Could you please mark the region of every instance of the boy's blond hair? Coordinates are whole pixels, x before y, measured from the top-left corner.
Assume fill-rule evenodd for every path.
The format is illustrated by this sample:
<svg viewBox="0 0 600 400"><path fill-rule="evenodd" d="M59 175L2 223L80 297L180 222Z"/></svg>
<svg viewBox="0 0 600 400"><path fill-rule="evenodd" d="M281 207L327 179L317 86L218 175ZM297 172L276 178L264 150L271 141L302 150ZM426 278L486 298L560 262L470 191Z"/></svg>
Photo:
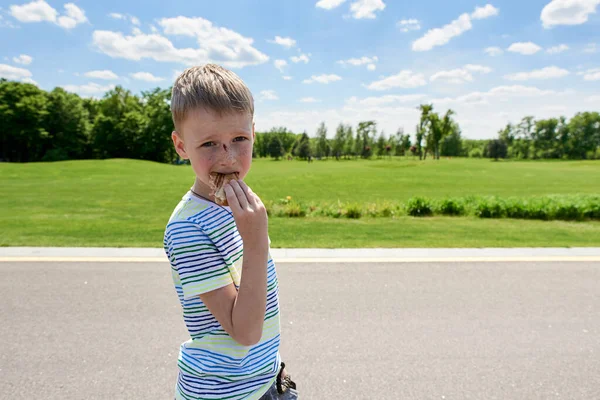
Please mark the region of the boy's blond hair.
<svg viewBox="0 0 600 400"><path fill-rule="evenodd" d="M207 64L189 68L182 72L176 80L172 88L171 109L175 128L178 132L180 123L185 119L189 112L199 108L204 108L215 112L220 115L235 112L248 112L253 118L254 110L254 104L253 97L249 89L238 75L216 64Z"/></svg>

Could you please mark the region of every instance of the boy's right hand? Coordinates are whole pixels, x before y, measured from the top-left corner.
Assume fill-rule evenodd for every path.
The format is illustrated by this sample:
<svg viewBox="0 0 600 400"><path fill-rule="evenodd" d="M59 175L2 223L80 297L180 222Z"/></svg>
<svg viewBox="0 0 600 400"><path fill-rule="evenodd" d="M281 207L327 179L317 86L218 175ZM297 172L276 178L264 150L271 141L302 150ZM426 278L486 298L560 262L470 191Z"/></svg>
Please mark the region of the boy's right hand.
<svg viewBox="0 0 600 400"><path fill-rule="evenodd" d="M232 180L224 187L228 203L231 209L239 232L245 245L249 245L253 247L263 247L268 250L268 220L266 208L259 197L241 180Z"/></svg>

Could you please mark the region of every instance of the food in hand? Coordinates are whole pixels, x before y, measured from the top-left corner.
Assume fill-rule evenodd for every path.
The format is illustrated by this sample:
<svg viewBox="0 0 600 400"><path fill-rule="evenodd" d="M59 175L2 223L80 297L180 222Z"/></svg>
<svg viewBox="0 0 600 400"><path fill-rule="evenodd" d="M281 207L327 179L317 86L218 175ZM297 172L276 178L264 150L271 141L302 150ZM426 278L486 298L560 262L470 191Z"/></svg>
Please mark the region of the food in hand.
<svg viewBox="0 0 600 400"><path fill-rule="evenodd" d="M211 187L213 195L215 199L215 203L222 206L228 206L227 198L225 193L224 186L232 180L236 180L239 179L239 173L235 172L236 173L225 174L217 173L213 173L209 176L211 178L209 183Z"/></svg>

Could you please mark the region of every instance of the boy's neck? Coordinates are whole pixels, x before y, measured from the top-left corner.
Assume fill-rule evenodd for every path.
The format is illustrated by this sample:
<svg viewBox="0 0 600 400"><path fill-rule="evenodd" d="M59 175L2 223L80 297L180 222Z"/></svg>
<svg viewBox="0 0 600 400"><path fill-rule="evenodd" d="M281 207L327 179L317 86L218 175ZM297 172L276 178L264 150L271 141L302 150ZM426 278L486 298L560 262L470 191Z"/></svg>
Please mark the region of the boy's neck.
<svg viewBox="0 0 600 400"><path fill-rule="evenodd" d="M192 191L204 198L214 202L215 200L214 196L210 194L212 191L210 187L209 187L203 183L197 178L196 178L193 186L192 187Z"/></svg>

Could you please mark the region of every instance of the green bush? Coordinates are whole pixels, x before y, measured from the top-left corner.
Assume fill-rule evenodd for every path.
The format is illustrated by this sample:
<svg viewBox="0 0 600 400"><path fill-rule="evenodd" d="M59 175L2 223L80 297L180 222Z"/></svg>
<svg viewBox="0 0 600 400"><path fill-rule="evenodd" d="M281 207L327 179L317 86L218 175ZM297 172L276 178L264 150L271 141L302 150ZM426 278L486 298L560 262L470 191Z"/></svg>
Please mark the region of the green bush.
<svg viewBox="0 0 600 400"><path fill-rule="evenodd" d="M475 211L476 215L481 218L501 218L505 216L505 212L502 201L494 197L492 198L483 198L477 203Z"/></svg>
<svg viewBox="0 0 600 400"><path fill-rule="evenodd" d="M436 211L442 215L446 215L457 216L465 214L465 205L460 200L454 199L443 199L439 204Z"/></svg>
<svg viewBox="0 0 600 400"><path fill-rule="evenodd" d="M416 198L411 198L408 202L406 206L406 210L409 215L417 217L429 216L433 214L432 206L431 202L427 199L422 197L414 197Z"/></svg>
<svg viewBox="0 0 600 400"><path fill-rule="evenodd" d="M362 214L361 206L354 204L347 206L346 207L344 211L345 217L353 219L357 219L361 218Z"/></svg>
<svg viewBox="0 0 600 400"><path fill-rule="evenodd" d="M284 210L283 212L285 216L290 217L305 217L306 215L306 210L299 204L295 202L290 202L284 206Z"/></svg>

